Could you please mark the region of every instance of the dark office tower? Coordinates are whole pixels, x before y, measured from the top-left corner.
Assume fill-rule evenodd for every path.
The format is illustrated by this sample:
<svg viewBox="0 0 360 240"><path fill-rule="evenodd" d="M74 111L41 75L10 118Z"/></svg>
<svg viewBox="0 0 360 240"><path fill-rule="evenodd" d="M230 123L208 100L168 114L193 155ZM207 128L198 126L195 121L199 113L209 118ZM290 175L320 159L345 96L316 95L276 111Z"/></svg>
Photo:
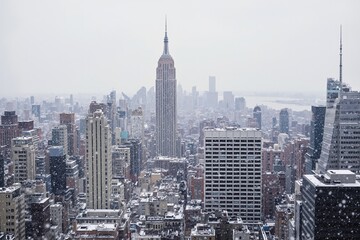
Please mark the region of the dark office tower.
<svg viewBox="0 0 360 240"><path fill-rule="evenodd" d="M311 174L312 172L310 171L315 170L315 165L317 161L320 157L322 146L323 135L324 129L324 124L326 107L324 106L312 106L312 119L310 125L310 142L307 154L305 156L306 160L306 164L305 169L306 174Z"/></svg>
<svg viewBox="0 0 360 240"><path fill-rule="evenodd" d="M30 96L30 103L32 106L35 102L35 97L34 96Z"/></svg>
<svg viewBox="0 0 360 240"><path fill-rule="evenodd" d="M19 136L18 121L18 117L15 113L15 111L6 111L5 110L4 115L1 116L0 135L0 146L4 146L9 147L11 146L11 140Z"/></svg>
<svg viewBox="0 0 360 240"><path fill-rule="evenodd" d="M262 117L261 108L259 106L255 106L255 108L253 110L253 118L255 119L257 126L257 128L261 129L262 125Z"/></svg>
<svg viewBox="0 0 360 240"><path fill-rule="evenodd" d="M124 148L125 147L130 149L130 176L132 181L135 182L137 181L141 170L142 161L142 146L140 140L136 139L129 139L129 140L123 143L120 147L120 148Z"/></svg>
<svg viewBox="0 0 360 240"><path fill-rule="evenodd" d="M34 200L31 204L30 210L31 216L31 230L33 239L48 239L51 237L50 232L50 207L49 198L41 198Z"/></svg>
<svg viewBox="0 0 360 240"><path fill-rule="evenodd" d="M41 114L41 109L40 105L34 105L33 103L32 108L32 112L33 116L37 118L39 120L40 120Z"/></svg>
<svg viewBox="0 0 360 240"><path fill-rule="evenodd" d="M328 170L325 175L304 175L303 180L303 184L301 188L302 200L301 221L300 223L301 239L306 240L311 239L315 240L328 239L360 239L360 213L359 209L360 189L360 183L356 179L356 174L348 170Z"/></svg>
<svg viewBox="0 0 360 240"><path fill-rule="evenodd" d="M66 191L66 153L64 150L63 146L53 146L48 149L49 151L49 155L51 182L52 192L56 195L63 195Z"/></svg>
<svg viewBox="0 0 360 240"><path fill-rule="evenodd" d="M280 111L279 120L279 127L280 133L284 133L289 134L289 114L287 109L285 108Z"/></svg>
<svg viewBox="0 0 360 240"><path fill-rule="evenodd" d="M67 150L69 155L72 156L77 154L77 138L75 120L75 114L73 113L61 113L60 116L60 125L65 125L67 129L67 135L68 141L67 139L68 145L68 150Z"/></svg>
<svg viewBox="0 0 360 240"><path fill-rule="evenodd" d="M176 153L177 109L177 101L176 88L177 84L176 77L176 71L173 59L169 52L168 44L167 29L165 24L165 29L164 48L163 53L158 62L158 66L156 70L156 137L157 155L175 157Z"/></svg>

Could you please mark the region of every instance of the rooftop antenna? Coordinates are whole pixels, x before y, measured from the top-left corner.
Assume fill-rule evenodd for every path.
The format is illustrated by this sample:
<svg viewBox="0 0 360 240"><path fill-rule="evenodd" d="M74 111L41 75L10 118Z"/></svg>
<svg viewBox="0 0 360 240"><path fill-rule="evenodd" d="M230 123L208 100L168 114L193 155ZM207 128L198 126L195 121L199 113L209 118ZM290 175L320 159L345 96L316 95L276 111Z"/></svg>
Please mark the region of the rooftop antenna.
<svg viewBox="0 0 360 240"><path fill-rule="evenodd" d="M343 85L342 78L342 25L340 25L340 55L339 53L340 57L339 71L339 75L340 89L340 99L342 96Z"/></svg>

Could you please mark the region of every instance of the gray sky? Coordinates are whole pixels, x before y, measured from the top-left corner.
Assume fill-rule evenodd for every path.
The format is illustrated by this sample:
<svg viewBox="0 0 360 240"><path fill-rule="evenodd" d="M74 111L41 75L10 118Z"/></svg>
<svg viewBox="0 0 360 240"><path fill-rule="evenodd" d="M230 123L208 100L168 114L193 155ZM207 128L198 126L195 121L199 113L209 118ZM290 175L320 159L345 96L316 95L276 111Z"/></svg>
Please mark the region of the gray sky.
<svg viewBox="0 0 360 240"><path fill-rule="evenodd" d="M132 94L142 86L149 87L154 85L157 62L162 52L164 32L164 17L168 15L168 31L170 51L175 61L178 82L188 91L195 84L200 92L208 88L208 75L217 76L217 89L239 91L264 91L325 92L326 77L338 77L339 51L339 25L343 24L343 79L356 90L360 90L360 1L307 0L303 1L238 1L214 1L204 0L160 1L154 0L130 1L108 0L101 1L83 0L54 1L44 0L0 0L0 96L37 94L42 93L98 93L112 90L123 91Z"/></svg>

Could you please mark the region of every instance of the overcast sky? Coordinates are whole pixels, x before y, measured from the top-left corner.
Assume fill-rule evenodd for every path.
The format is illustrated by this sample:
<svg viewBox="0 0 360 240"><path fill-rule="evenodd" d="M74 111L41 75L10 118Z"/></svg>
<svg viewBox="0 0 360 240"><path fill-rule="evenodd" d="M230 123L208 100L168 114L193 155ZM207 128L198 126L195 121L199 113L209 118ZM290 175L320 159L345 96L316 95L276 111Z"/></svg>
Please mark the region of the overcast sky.
<svg viewBox="0 0 360 240"><path fill-rule="evenodd" d="M29 95L43 93L104 93L114 90L133 94L142 86L148 88L154 85L157 62L162 53L164 32L164 19L167 14L170 52L174 59L177 72L177 81L188 91L195 85L201 92L208 89L208 75L216 75L218 90L249 91L262 91L325 92L326 77L339 77L339 25L343 24L343 79L352 86L354 90L360 90L360 1L332 1L328 0L318 1L311 0L301 1L242 1L238 0L226 1L193 0L189 1L153 0L134 1L106 0L78 0L60 1L38 0L0 0L0 96Z"/></svg>

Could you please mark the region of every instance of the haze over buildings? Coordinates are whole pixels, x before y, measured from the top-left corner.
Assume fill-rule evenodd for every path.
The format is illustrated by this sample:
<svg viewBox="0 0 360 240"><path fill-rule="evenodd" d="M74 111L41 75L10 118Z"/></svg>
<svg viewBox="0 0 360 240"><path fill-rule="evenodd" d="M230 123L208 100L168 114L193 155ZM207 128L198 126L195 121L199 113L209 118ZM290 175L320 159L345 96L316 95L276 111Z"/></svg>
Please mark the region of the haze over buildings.
<svg viewBox="0 0 360 240"><path fill-rule="evenodd" d="M196 84L199 91L207 91L208 75L217 76L217 91L283 91L305 92L314 91L323 92L324 82L320 80L332 76L337 76L337 60L333 56L337 54L338 25L342 24L344 28L344 38L346 43L344 59L346 70L344 76L349 84L355 89L360 89L359 75L360 49L360 16L356 10L360 8L360 1L315 1L308 0L295 3L281 0L233 1L220 2L216 1L130 1L122 2L111 0L105 4L101 1L12 1L6 0L0 2L0 54L0 81L7 84L0 89L1 96L18 96L28 94L49 93L48 86L56 86L50 92L69 93L104 93L114 89L121 89L133 95L141 85L149 88L154 85L154 70L162 44L164 16L167 14L170 26L169 33L172 39L172 53L175 58L178 70L177 79L187 92Z"/></svg>

